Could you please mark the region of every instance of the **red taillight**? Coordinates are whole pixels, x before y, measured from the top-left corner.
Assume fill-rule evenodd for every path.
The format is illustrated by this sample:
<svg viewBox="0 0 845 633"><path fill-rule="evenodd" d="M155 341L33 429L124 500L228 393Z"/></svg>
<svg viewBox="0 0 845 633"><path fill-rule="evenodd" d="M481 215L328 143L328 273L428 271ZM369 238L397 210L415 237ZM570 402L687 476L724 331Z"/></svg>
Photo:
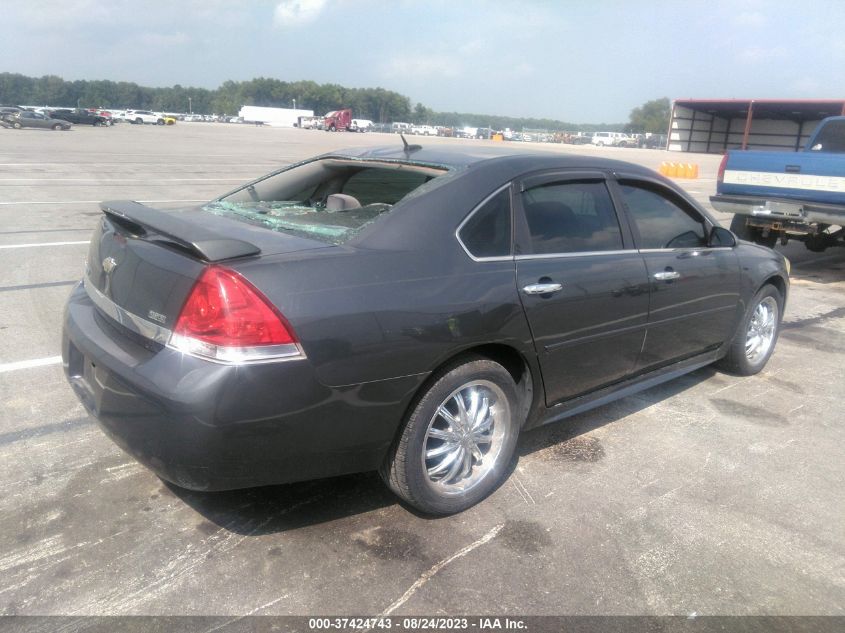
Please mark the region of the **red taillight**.
<svg viewBox="0 0 845 633"><path fill-rule="evenodd" d="M206 269L194 286L178 317L170 343L179 349L218 360L233 361L263 360L272 357L285 357L299 354L296 338L291 328L263 295L245 279L235 272L223 267L211 266Z"/></svg>
<svg viewBox="0 0 845 633"><path fill-rule="evenodd" d="M717 176L717 183L724 183L724 175L728 159L728 155L726 152L723 156L718 169Z"/></svg>

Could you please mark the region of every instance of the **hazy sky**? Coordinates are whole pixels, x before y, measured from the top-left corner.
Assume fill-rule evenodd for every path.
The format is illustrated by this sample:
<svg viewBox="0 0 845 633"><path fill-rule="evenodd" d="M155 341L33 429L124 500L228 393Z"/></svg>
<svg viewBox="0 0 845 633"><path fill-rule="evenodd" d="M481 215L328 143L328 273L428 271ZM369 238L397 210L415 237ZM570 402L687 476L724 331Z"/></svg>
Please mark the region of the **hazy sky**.
<svg viewBox="0 0 845 633"><path fill-rule="evenodd" d="M9 0L0 17L0 70L31 75L56 74L68 79L130 80L148 86L182 85L214 88L227 79L241 80L264 76L290 81L304 79L360 87L385 87L438 110L554 118L577 123L625 122L631 109L652 98L845 98L845 0L630 0L495 1L491 0L169 0Z"/></svg>

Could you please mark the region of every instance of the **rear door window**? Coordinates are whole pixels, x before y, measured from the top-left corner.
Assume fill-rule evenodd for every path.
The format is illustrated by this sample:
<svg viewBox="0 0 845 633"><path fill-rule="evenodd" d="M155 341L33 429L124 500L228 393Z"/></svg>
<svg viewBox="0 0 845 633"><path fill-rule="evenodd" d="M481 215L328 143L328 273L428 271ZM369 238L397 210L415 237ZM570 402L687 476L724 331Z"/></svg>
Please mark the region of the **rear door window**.
<svg viewBox="0 0 845 633"><path fill-rule="evenodd" d="M530 251L535 254L558 254L619 250L623 248L622 234L610 195L604 181L568 181L548 184L530 189L522 193L522 204L530 235Z"/></svg>

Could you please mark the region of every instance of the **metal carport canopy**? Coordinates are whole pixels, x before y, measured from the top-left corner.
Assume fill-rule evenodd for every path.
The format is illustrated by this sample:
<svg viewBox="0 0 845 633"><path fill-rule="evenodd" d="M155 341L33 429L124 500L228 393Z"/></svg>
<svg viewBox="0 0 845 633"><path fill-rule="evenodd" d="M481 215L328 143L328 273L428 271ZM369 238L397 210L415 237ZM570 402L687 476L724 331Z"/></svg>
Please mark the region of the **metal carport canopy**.
<svg viewBox="0 0 845 633"><path fill-rule="evenodd" d="M745 117L746 121L742 145L742 150L747 148L749 134L754 117L779 120L787 120L799 123L822 119L830 116L845 115L845 99L722 99L676 99L673 104L672 121L675 117L674 110L677 105L716 117L729 119Z"/></svg>

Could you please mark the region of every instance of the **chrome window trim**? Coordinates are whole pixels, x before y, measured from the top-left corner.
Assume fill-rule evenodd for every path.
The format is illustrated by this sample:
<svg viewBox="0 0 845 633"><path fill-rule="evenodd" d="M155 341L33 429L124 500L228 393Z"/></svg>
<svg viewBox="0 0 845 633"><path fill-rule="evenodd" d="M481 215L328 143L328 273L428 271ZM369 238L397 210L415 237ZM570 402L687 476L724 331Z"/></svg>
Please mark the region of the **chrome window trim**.
<svg viewBox="0 0 845 633"><path fill-rule="evenodd" d="M736 247L724 246L715 247L703 246L696 247L663 248L641 249L637 251L643 254L654 253L690 252L719 251L732 250Z"/></svg>
<svg viewBox="0 0 845 633"><path fill-rule="evenodd" d="M183 337L160 325L146 320L118 305L99 290L87 275L83 280L83 286L88 296L98 309L124 327L137 334L177 352L210 362L223 365L236 365L259 364L304 359L306 354L298 343L255 347L215 347L218 356L206 355L200 351L205 344L189 337Z"/></svg>
<svg viewBox="0 0 845 633"><path fill-rule="evenodd" d="M479 262L497 262L514 261L514 255L478 257L474 256L460 238L460 231L481 208L488 202L503 191L511 187L511 183L509 182L494 191L475 206L458 226L454 233L456 239L466 254L472 261ZM514 228L512 202L511 204L511 251L513 251L513 232Z"/></svg>
<svg viewBox="0 0 845 633"><path fill-rule="evenodd" d="M618 255L634 253L638 253L638 249L615 249L617 250L599 251L589 251L565 253L537 254L531 254L519 255L515 257L516 261L541 259L562 258L588 257Z"/></svg>
<svg viewBox="0 0 845 633"><path fill-rule="evenodd" d="M102 293L86 275L83 279L83 284L87 294L94 304L104 313L120 324L133 332L157 343L166 345L169 341L173 332L159 324L151 322L121 307Z"/></svg>

